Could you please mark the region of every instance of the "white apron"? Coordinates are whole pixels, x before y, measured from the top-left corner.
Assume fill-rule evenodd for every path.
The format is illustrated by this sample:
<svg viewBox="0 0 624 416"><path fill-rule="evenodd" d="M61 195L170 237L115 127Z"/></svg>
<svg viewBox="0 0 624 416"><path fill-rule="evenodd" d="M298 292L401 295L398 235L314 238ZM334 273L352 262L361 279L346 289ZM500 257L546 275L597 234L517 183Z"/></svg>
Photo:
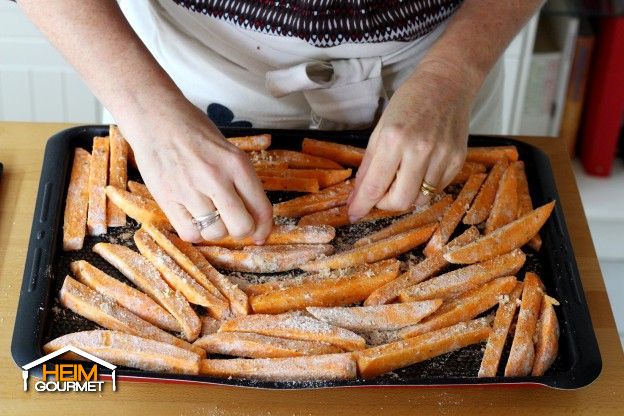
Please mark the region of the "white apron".
<svg viewBox="0 0 624 416"><path fill-rule="evenodd" d="M274 36L248 30L179 6L170 0L118 0L123 12L133 28L159 63L191 102L206 112L219 125L251 126L259 128L305 128L338 129L370 127L393 93L410 74L445 28L445 23L423 37L410 42L391 41L371 44L345 44L328 48L316 47L299 38ZM473 108L469 131L474 134L495 134L501 132L503 67L500 61L485 80Z"/></svg>

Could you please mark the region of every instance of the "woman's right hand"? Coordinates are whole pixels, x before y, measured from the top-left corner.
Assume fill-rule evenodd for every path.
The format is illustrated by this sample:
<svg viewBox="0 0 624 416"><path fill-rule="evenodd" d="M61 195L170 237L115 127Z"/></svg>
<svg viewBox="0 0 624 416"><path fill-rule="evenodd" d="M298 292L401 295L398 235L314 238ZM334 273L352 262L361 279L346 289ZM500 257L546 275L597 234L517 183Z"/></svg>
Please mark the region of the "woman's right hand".
<svg viewBox="0 0 624 416"><path fill-rule="evenodd" d="M119 122L120 129L132 147L139 170L146 185L182 239L191 242L199 242L203 239L217 239L230 235L235 238L251 236L254 242L262 245L272 228L272 206L266 196L246 153L226 141L214 124L197 108L182 97L169 105L157 105L146 111L132 115L126 114ZM216 210L220 213L220 219L200 233L194 227L191 221L193 217L202 217Z"/></svg>

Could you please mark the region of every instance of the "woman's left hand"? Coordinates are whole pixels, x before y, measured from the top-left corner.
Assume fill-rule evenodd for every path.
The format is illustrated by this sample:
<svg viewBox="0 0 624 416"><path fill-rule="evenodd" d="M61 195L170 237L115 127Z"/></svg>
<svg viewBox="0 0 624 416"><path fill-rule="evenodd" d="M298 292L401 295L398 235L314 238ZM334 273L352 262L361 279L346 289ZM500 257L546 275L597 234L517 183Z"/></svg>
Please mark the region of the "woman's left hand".
<svg viewBox="0 0 624 416"><path fill-rule="evenodd" d="M428 203L430 198L421 193L421 185L423 181L440 191L446 187L462 167L466 155L468 131L471 108L477 89L461 78L444 75L429 68L416 71L394 94L371 135L365 155L356 177L354 190L349 201L349 219L353 222L364 216L375 206L383 210L401 211L409 209L413 204L422 205Z"/></svg>

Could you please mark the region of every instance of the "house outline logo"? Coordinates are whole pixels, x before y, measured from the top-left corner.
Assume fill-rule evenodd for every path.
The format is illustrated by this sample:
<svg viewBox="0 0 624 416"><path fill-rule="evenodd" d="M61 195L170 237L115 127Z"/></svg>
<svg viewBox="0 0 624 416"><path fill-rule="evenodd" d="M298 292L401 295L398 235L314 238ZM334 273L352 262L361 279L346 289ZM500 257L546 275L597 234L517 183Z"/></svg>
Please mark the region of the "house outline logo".
<svg viewBox="0 0 624 416"><path fill-rule="evenodd" d="M112 381L112 390L116 391L116 366L91 354L71 345L68 345L58 350L48 354L21 367L22 368L23 388L24 391L28 391L29 370L32 368L44 363L58 356L68 352L72 352L95 363L107 368L112 371L111 377Z"/></svg>

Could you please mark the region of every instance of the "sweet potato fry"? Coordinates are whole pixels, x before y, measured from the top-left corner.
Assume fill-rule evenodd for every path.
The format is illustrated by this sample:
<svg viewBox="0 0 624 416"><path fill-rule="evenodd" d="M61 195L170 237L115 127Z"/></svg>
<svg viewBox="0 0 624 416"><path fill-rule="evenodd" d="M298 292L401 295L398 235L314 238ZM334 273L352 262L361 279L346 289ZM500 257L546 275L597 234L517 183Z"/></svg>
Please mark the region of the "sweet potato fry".
<svg viewBox="0 0 624 416"><path fill-rule="evenodd" d="M329 159L323 157L315 156L295 151L287 150L268 150L270 151L252 152L250 154L252 161L265 162L267 161L287 164L289 168L323 169L342 169L343 166Z"/></svg>
<svg viewBox="0 0 624 416"><path fill-rule="evenodd" d="M416 324L429 315L436 311L441 305L443 301L439 299L426 301L402 303L385 305L354 307L307 307L306 310L317 319L324 321L332 325L351 330L355 332L367 332L379 330L396 330Z"/></svg>
<svg viewBox="0 0 624 416"><path fill-rule="evenodd" d="M302 152L308 154L326 158L347 166L358 167L361 163L365 153L365 149L353 146L307 138L304 138L302 145Z"/></svg>
<svg viewBox="0 0 624 416"><path fill-rule="evenodd" d="M217 298L226 301L225 297L221 293L204 272L186 255L173 243L174 234L155 225L147 223L142 225L141 229L148 233L151 238L189 275L207 291ZM203 257L200 252L199 255L204 261ZM213 269L215 273L219 272Z"/></svg>
<svg viewBox="0 0 624 416"><path fill-rule="evenodd" d="M277 315L257 314L237 317L224 322L218 332L248 332L283 338L324 342L349 351L359 350L365 348L365 340L358 335L348 330L330 325L326 323L304 315L290 313Z"/></svg>
<svg viewBox="0 0 624 416"><path fill-rule="evenodd" d="M502 177L509 165L507 158L502 158L495 163L474 200L472 205L463 218L463 223L472 225L481 223L488 218L492 209L500 182Z"/></svg>
<svg viewBox="0 0 624 416"><path fill-rule="evenodd" d="M308 306L341 306L360 302L368 297L372 291L396 277L399 271L399 263L395 260L389 260L369 265L361 266L352 271L338 271L318 279L310 278L304 280L299 284L288 285L284 289L260 294L251 297L250 304L255 313L279 313L291 310L303 309Z"/></svg>
<svg viewBox="0 0 624 416"><path fill-rule="evenodd" d="M538 276L532 272L527 272L524 279L521 303L512 344L508 360L505 369L505 376L510 377L525 376L530 374L533 367L535 355L534 337L541 304L543 296L543 284Z"/></svg>
<svg viewBox="0 0 624 416"><path fill-rule="evenodd" d="M290 179L294 178L309 179L313 179L317 181L320 188L321 189L340 183L346 180L351 176L352 170L350 169L285 169L269 167L259 167L255 170L259 177L276 177Z"/></svg>
<svg viewBox="0 0 624 416"><path fill-rule="evenodd" d="M258 155L253 155L251 160L252 166L255 170L268 169L280 169L284 170L289 168L288 163L284 162L280 162L268 160L257 160Z"/></svg>
<svg viewBox="0 0 624 416"><path fill-rule="evenodd" d="M514 275L524 264L527 256L520 250L518 249L511 252L493 259L454 270L430 279L401 291L399 297L402 302L440 298L444 299L448 299L465 292L478 287L495 278L503 276Z"/></svg>
<svg viewBox="0 0 624 416"><path fill-rule="evenodd" d="M450 263L459 264L468 264L490 259L513 250L520 247L529 241L543 225L549 217L554 207L555 200L532 211L520 218L467 245L451 252L444 254L445 259Z"/></svg>
<svg viewBox="0 0 624 416"><path fill-rule="evenodd" d="M514 317L517 309L517 303L520 298L523 286L522 282L518 282L509 296L500 298L498 310L497 309L492 330L488 339L477 377L495 377L498 369L503 349Z"/></svg>
<svg viewBox="0 0 624 416"><path fill-rule="evenodd" d="M200 374L206 376L222 378L232 378L251 379L269 381L292 381L349 380L357 378L356 366L351 354L344 353L340 354L328 354L311 356L280 358L236 359L207 359L201 361Z"/></svg>
<svg viewBox="0 0 624 416"><path fill-rule="evenodd" d="M315 178L290 177L267 176L259 174L259 178L263 186L263 189L267 191L287 191L298 192L315 193L320 190L319 181Z"/></svg>
<svg viewBox="0 0 624 416"><path fill-rule="evenodd" d="M289 276L283 279L273 279L260 283L250 284L245 287L244 290L250 297L266 293L284 290L293 286L301 285L310 282L314 282L325 279L329 279L329 281L336 276L326 273L304 273L294 277Z"/></svg>
<svg viewBox="0 0 624 416"><path fill-rule="evenodd" d="M466 161L471 162L482 163L489 167L493 166L500 158L505 157L511 162L518 160L519 156L516 146L510 145L512 146L479 147L469 147L467 152Z"/></svg>
<svg viewBox="0 0 624 416"><path fill-rule="evenodd" d="M394 222L388 226L378 231L358 239L353 245L357 247L375 242L398 234L416 228L440 221L444 214L451 204L453 199L450 195L446 195L441 199L424 210L415 212L400 219Z"/></svg>
<svg viewBox="0 0 624 416"><path fill-rule="evenodd" d="M258 151L265 150L271 145L272 137L270 134L262 134L260 135L244 136L227 138L228 141L240 149L246 151Z"/></svg>
<svg viewBox="0 0 624 416"><path fill-rule="evenodd" d="M466 322L461 322L450 327L444 328L415 337L386 344L353 353L356 360L360 376L364 378L372 378L399 368L407 366L474 344L484 341L489 336L491 317L485 317Z"/></svg>
<svg viewBox="0 0 624 416"><path fill-rule="evenodd" d="M329 256L318 259L300 266L300 268L306 271L316 271L324 269L335 269L344 268L367 263L373 263L382 260L394 257L413 249L422 244L429 239L438 225L434 223L399 234L390 237L367 245L364 245Z"/></svg>
<svg viewBox="0 0 624 416"><path fill-rule="evenodd" d="M154 266L144 257L125 246L107 243L98 243L93 247L93 251L105 259L141 290L150 296L173 315L178 322L187 341L194 341L198 336L201 329L201 323L197 315L180 292L171 289Z"/></svg>
<svg viewBox="0 0 624 416"><path fill-rule="evenodd" d="M513 166L509 166L505 171L500 181L494 202L489 216L486 222L484 232L486 235L503 226L513 221L517 218L518 207L517 190L517 179L516 170Z"/></svg>
<svg viewBox="0 0 624 416"><path fill-rule="evenodd" d="M218 354L249 358L274 358L341 353L343 350L335 346L325 343L312 341L288 339L262 335L254 333L236 332L219 332L204 336L195 341L193 345L203 348L208 354Z"/></svg>
<svg viewBox="0 0 624 416"><path fill-rule="evenodd" d="M428 257L432 256L441 251L443 247L449 240L454 231L472 202L486 176L485 174L474 174L468 180L463 187L456 199L445 212L441 220L438 228L427 245L423 250L424 254Z"/></svg>
<svg viewBox="0 0 624 416"><path fill-rule="evenodd" d="M418 324L403 328L399 331L399 335L403 338L409 338L442 328L450 326L460 322L472 319L496 305L502 296L506 295L513 291L517 281L514 276L508 276L495 279L467 293L455 302L445 311L430 316Z"/></svg>
<svg viewBox="0 0 624 416"><path fill-rule="evenodd" d="M147 258L158 270L170 286L184 295L188 300L191 303L206 307L211 315L219 320L229 314L229 304L220 296L218 297L207 290L187 273L161 248L156 243L145 230L141 229L135 232L134 237L135 244L143 256Z"/></svg>
<svg viewBox="0 0 624 416"><path fill-rule="evenodd" d="M133 181L128 181L127 186L131 193L138 195L144 198L152 200L154 199L151 193L145 185L141 183Z"/></svg>
<svg viewBox="0 0 624 416"><path fill-rule="evenodd" d="M470 176L476 173L486 173L486 167L484 164L472 162L465 162L461 169L457 174L452 180L450 184L451 185L463 184L468 180Z"/></svg>
<svg viewBox="0 0 624 416"><path fill-rule="evenodd" d="M272 230L265 242L266 245L299 244L323 244L330 243L334 238L336 233L334 228L326 225L297 225L274 225ZM206 240L200 243L200 245L212 245L230 248L241 248L245 246L256 245L251 238L247 238L236 240L230 237L227 237L219 240Z"/></svg>
<svg viewBox="0 0 624 416"><path fill-rule="evenodd" d="M124 190L110 186L106 186L106 195L112 202L123 210L126 214L140 223L145 223L149 222L157 224L170 229L172 228L168 220L165 215L154 201Z"/></svg>
<svg viewBox="0 0 624 416"><path fill-rule="evenodd" d="M278 203L273 205L273 212L274 216L294 217L299 217L345 204L353 188L353 182L349 180L344 182L328 187L317 193L302 196L286 201Z"/></svg>
<svg viewBox="0 0 624 416"><path fill-rule="evenodd" d="M86 232L86 227L89 195L88 184L90 173L91 154L82 148L75 148L74 155L64 214L63 235L63 250L68 251L74 251L82 249Z"/></svg>
<svg viewBox="0 0 624 416"><path fill-rule="evenodd" d="M218 272L205 258L197 248L173 234L168 234L168 238L184 257L177 255L182 259L185 257L206 276L211 283L216 287L223 297L229 301L231 312L236 315L246 315L249 310L248 297L242 290L227 277ZM187 268L192 269L190 263ZM181 261L186 263L186 259Z"/></svg>
<svg viewBox="0 0 624 416"><path fill-rule="evenodd" d="M303 216L298 222L298 226L307 225L320 225L322 224L334 227L338 227L350 224L348 216L348 207L343 205ZM409 213L411 210L403 211L387 211L374 208L365 216L356 222L358 223L372 221L379 219L395 217Z"/></svg>
<svg viewBox="0 0 624 416"><path fill-rule="evenodd" d="M558 352L559 326L556 314L553 305L558 305L558 302L546 295L544 295L542 300L540 316L538 320L536 329L537 341L535 345L535 357L531 374L534 376L542 376L554 362Z"/></svg>
<svg viewBox="0 0 624 416"><path fill-rule="evenodd" d="M112 299L93 290L67 275L59 294L60 303L77 314L107 329L116 330L130 334L163 342L196 352L201 352L198 348L170 334L142 319L118 304Z"/></svg>
<svg viewBox="0 0 624 416"><path fill-rule="evenodd" d="M120 131L116 125L111 125L109 129L110 158L109 173L109 178L108 185L122 189L126 189L128 179L128 152L129 146ZM118 227L126 225L126 214L110 200L107 203L107 215L109 227Z"/></svg>
<svg viewBox="0 0 624 416"><path fill-rule="evenodd" d="M200 246L199 249L209 262L219 268L234 271L258 273L266 273L281 272L295 269L309 261L333 251L333 246L326 244L294 244L292 245L258 246L247 246L240 250L236 250L215 246Z"/></svg>
<svg viewBox="0 0 624 416"><path fill-rule="evenodd" d="M51 341L43 346L44 354L49 354L66 346L71 345L102 359L114 364L150 371L156 371L186 374L198 374L199 370L201 357L195 353L173 345L117 331L103 330L92 330L67 334ZM80 357L70 357L74 359Z"/></svg>
<svg viewBox="0 0 624 416"><path fill-rule="evenodd" d="M80 260L70 263L70 270L79 282L104 295L109 297L142 319L158 327L169 331L180 332L180 326L172 315L144 293L112 277L84 260Z"/></svg>
<svg viewBox="0 0 624 416"><path fill-rule="evenodd" d="M96 236L105 234L107 230L107 220L106 213L107 213L105 188L107 184L108 172L109 148L109 137L94 137L91 158L91 162L89 178L89 196L87 222L87 230L89 235Z"/></svg>
<svg viewBox="0 0 624 416"><path fill-rule="evenodd" d="M423 281L437 273L447 266L448 262L443 257L442 253L426 258L416 265L412 267L406 272L376 290L365 300L364 305L368 306L386 304L393 302L399 295L402 290L408 287L419 283ZM480 234L476 227L470 227L463 233L457 237L444 247L443 252L457 248L476 240Z"/></svg>
<svg viewBox="0 0 624 416"><path fill-rule="evenodd" d="M201 336L212 334L217 332L223 321L215 319L208 315L200 316L201 324Z"/></svg>
<svg viewBox="0 0 624 416"><path fill-rule="evenodd" d="M533 210L533 205L529 190L528 182L523 161L517 161L512 164L517 171L517 181L518 203L518 218ZM528 245L537 252L541 249L542 242L539 232L529 240Z"/></svg>

